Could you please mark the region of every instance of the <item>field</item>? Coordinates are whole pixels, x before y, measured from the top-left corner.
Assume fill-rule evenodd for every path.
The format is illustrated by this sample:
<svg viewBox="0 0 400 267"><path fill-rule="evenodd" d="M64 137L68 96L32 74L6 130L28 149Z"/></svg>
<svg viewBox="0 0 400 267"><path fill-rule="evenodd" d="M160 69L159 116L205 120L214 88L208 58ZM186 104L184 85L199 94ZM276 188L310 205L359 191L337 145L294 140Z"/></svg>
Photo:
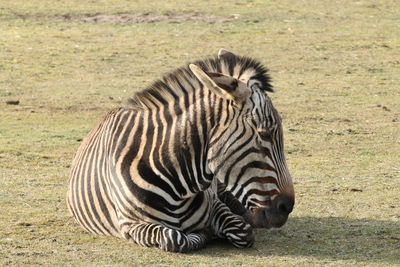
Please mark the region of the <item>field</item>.
<svg viewBox="0 0 400 267"><path fill-rule="evenodd" d="M28 266L33 265L56 266L284 266L400 266L400 2L395 0L321 1L156 1L100 0L87 1L1 0L0 8L0 266ZM214 242L202 250L188 254L175 254L138 246L119 239L88 234L76 224L66 210L65 199L70 163L80 142L94 124L110 109L124 104L127 98L163 74L192 60L215 55L220 47L242 55L249 55L262 61L270 70L276 93L270 94L276 107L283 115L287 160L295 183L296 205L286 225L280 229L256 231L257 240L253 248L239 250L223 242Z"/></svg>

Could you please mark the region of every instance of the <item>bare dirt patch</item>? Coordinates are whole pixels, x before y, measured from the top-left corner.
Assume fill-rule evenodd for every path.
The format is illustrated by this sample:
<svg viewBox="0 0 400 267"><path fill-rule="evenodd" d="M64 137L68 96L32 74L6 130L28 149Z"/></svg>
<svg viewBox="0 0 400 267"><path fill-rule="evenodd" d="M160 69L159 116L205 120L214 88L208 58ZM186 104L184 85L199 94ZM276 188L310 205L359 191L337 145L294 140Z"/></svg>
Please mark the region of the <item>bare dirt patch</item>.
<svg viewBox="0 0 400 267"><path fill-rule="evenodd" d="M218 16L209 14L191 13L174 13L159 15L160 14L145 13L131 14L127 13L119 14L88 14L76 16L68 15L69 14L56 16L53 18L57 20L80 22L95 23L125 23L129 24L152 23L156 23L163 22L170 23L193 22L219 23L228 22L239 18L239 15L225 16Z"/></svg>

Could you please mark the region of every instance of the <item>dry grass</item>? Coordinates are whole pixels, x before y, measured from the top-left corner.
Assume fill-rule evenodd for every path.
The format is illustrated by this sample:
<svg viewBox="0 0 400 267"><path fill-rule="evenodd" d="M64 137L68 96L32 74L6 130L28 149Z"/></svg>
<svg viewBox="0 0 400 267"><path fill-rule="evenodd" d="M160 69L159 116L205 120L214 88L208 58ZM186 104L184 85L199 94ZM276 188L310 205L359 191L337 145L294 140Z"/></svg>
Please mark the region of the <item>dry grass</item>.
<svg viewBox="0 0 400 267"><path fill-rule="evenodd" d="M265 266L356 265L386 266L400 265L400 87L400 19L398 15L400 4L396 1L273 1L165 1L154 3L147 1L24 1L0 2L0 207L0 265L26 266L31 265L48 265L118 266L133 265L183 266ZM296 207L286 226L276 230L257 230L257 242L252 249L238 250L224 243L214 243L203 250L187 255L165 253L155 249L147 249L116 239L86 234L68 215L64 202L70 162L81 139L106 111L120 104L136 90L142 88L163 73L188 61L215 54L220 47L258 58L270 68L276 92L272 95L275 105L283 114L289 167L294 178L297 197ZM190 21L143 23L76 21L55 19L62 17L79 18L96 14L111 16L148 13L163 17L172 14L195 14L206 17L236 18L225 22ZM20 100L19 105L6 105L9 100Z"/></svg>

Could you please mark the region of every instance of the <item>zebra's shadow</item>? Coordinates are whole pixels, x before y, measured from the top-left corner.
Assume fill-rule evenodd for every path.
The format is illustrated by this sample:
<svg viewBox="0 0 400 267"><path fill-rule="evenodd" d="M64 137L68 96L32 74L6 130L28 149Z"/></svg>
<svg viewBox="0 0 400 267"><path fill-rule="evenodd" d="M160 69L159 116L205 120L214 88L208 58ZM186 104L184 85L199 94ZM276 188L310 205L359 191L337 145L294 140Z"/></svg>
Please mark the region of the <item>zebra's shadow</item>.
<svg viewBox="0 0 400 267"><path fill-rule="evenodd" d="M205 249L197 252L208 256L221 257L239 256L259 258L260 257L282 256L313 257L321 259L342 260L350 260L374 262L400 263L400 221L386 221L366 219L353 219L341 217L291 217L283 228L270 230L264 229L256 229L256 242L252 248L244 249L236 249L226 242L219 240L212 241Z"/></svg>

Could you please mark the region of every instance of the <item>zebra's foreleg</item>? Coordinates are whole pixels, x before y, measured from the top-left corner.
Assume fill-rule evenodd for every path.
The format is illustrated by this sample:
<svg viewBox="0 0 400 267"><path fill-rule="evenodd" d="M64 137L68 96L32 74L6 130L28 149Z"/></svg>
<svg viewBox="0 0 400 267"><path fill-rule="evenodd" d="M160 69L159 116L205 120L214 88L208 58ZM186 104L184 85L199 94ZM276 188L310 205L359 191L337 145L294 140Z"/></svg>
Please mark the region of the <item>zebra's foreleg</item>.
<svg viewBox="0 0 400 267"><path fill-rule="evenodd" d="M139 222L126 225L122 228L123 236L127 239L132 241L140 245L148 247L157 247L163 250L171 252L187 252L203 248L210 239L210 234L205 232L186 233L157 224Z"/></svg>
<svg viewBox="0 0 400 267"><path fill-rule="evenodd" d="M255 226L253 224L252 213L244 207L242 203L229 191L226 190L226 186L222 183L218 182L217 192L219 200L228 206L231 211L235 214L242 216L245 221L253 226Z"/></svg>
<svg viewBox="0 0 400 267"><path fill-rule="evenodd" d="M242 216L233 213L228 206L224 203L217 199L214 204L213 209L211 216L211 227L214 232L214 234L220 238L225 238L229 241L235 246L240 248L249 247L254 243L254 238L252 226L244 220Z"/></svg>

